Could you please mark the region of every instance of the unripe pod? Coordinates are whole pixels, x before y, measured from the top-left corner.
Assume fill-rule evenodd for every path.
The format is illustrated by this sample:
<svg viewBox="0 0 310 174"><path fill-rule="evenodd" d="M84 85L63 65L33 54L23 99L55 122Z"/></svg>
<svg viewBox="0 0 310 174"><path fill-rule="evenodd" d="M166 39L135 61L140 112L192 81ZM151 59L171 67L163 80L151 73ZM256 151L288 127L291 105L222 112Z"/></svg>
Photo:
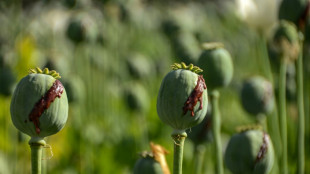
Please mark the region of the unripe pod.
<svg viewBox="0 0 310 174"><path fill-rule="evenodd" d="M150 155L144 155L146 156L142 156L136 163L134 169L133 174L163 174L163 171L159 162L158 162Z"/></svg>
<svg viewBox="0 0 310 174"><path fill-rule="evenodd" d="M170 39L176 37L180 35L180 32L181 28L179 24L178 25L176 21L171 19L167 19L162 22L162 27L161 25L164 34L168 37L170 37Z"/></svg>
<svg viewBox="0 0 310 174"><path fill-rule="evenodd" d="M15 74L14 74L10 68L2 67L0 67L0 79L1 83L0 88L0 95L9 96L12 94L14 85L16 80Z"/></svg>
<svg viewBox="0 0 310 174"><path fill-rule="evenodd" d="M82 103L85 97L85 86L83 82L80 77L76 76L71 76L70 78L63 81L62 81L64 86L66 90L67 95L69 103Z"/></svg>
<svg viewBox="0 0 310 174"><path fill-rule="evenodd" d="M233 75L233 66L232 59L229 53L226 49L224 49L222 44L218 43L209 43L204 45L205 49L201 54L198 60L198 66L200 66L204 70L203 74L206 78L206 83L208 86L208 88L212 90L220 87L224 87L228 85L232 79Z"/></svg>
<svg viewBox="0 0 310 174"><path fill-rule="evenodd" d="M188 32L184 32L172 39L172 46L176 57L180 59L180 61L182 61L188 64L193 62L197 62L197 58L200 52L199 42L198 41L195 37L193 33Z"/></svg>
<svg viewBox="0 0 310 174"><path fill-rule="evenodd" d="M43 138L54 134L60 131L64 126L67 120L68 114L68 102L66 92L62 85L60 81L56 79L60 75L54 71L48 71L48 69L41 70L37 68L38 74L36 71L32 70L33 73L28 75L21 80L18 84L15 90L12 98L10 112L11 110L11 118L15 127L22 132L32 137L38 137Z"/></svg>
<svg viewBox="0 0 310 174"><path fill-rule="evenodd" d="M151 142L150 144L152 152L143 152L141 153L141 157L136 163L134 169L134 174L170 174L170 172L166 159L165 155L169 153L165 148L158 144L155 144Z"/></svg>
<svg viewBox="0 0 310 174"><path fill-rule="evenodd" d="M81 20L73 20L69 23L66 33L68 38L72 41L76 43L79 43L85 41L86 37L86 29L84 25Z"/></svg>
<svg viewBox="0 0 310 174"><path fill-rule="evenodd" d="M151 60L144 56L139 54L132 54L127 60L127 65L130 75L135 78L140 79L146 79L150 77L154 71L154 68L152 63Z"/></svg>
<svg viewBox="0 0 310 174"><path fill-rule="evenodd" d="M259 114L267 114L271 112L274 107L274 101L273 103L274 97L272 85L270 82L261 77L258 76L256 77L251 78L244 82L241 92L241 101L244 109L251 114L255 115L255 116Z"/></svg>
<svg viewBox="0 0 310 174"><path fill-rule="evenodd" d="M247 130L249 131L242 132L233 136L230 140L227 146L225 154L225 163L227 167L232 173L237 174L243 173L252 174L265 174L269 173L272 168L274 160L274 150L270 139L268 134L263 132L259 130Z"/></svg>
<svg viewBox="0 0 310 174"><path fill-rule="evenodd" d="M124 97L127 104L130 109L134 111L144 112L145 111L149 108L149 97L147 92L144 87L141 84L137 83L132 83L127 86L129 87L125 89L124 93Z"/></svg>
<svg viewBox="0 0 310 174"><path fill-rule="evenodd" d="M198 67L194 67L192 64L187 67L183 62L182 65L176 63L173 68L174 70L168 73L162 81L157 100L157 112L161 120L165 123L169 125L176 130L184 130L194 126L200 123L204 118L206 114L207 110L208 99L207 90L203 77L190 70L191 69L195 69L201 71Z"/></svg>
<svg viewBox="0 0 310 174"><path fill-rule="evenodd" d="M294 44L292 43L298 42L298 38L299 39L297 30L296 26L292 23L288 21L282 20L281 19L280 24L276 30L275 34L274 35L274 40L278 41L279 40L283 38L287 39L289 43Z"/></svg>
<svg viewBox="0 0 310 174"><path fill-rule="evenodd" d="M276 30L274 36L274 44L277 51L281 53L280 56L285 56L285 58L287 58L291 60L293 60L297 59L299 52L300 48L299 47L299 37L297 29L295 25L289 21L281 20L280 24Z"/></svg>

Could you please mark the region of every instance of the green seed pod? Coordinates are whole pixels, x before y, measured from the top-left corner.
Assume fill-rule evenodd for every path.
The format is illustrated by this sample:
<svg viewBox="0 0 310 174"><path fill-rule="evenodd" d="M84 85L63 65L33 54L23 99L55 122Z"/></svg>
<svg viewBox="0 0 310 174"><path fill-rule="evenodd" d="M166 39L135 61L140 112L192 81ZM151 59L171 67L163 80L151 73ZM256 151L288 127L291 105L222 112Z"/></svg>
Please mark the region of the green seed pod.
<svg viewBox="0 0 310 174"><path fill-rule="evenodd" d="M65 87L68 98L69 103L81 103L85 98L85 86L83 82L80 77L72 75L69 79L66 79L62 81L64 86Z"/></svg>
<svg viewBox="0 0 310 174"><path fill-rule="evenodd" d="M173 38L179 35L180 33L181 28L179 24L174 20L170 19L167 19L163 21L161 25L162 29L162 30L167 37Z"/></svg>
<svg viewBox="0 0 310 174"><path fill-rule="evenodd" d="M88 42L96 42L98 37L98 26L96 22L94 21L96 20L92 14L90 13L86 13L80 12L70 19L67 27L66 34L66 35L73 43L78 44Z"/></svg>
<svg viewBox="0 0 310 174"><path fill-rule="evenodd" d="M293 22L297 25L300 19L307 8L308 2L308 0L293 0L295 1L289 0L283 0L280 6L279 11L279 19L281 19L288 20Z"/></svg>
<svg viewBox="0 0 310 174"><path fill-rule="evenodd" d="M147 110L149 107L149 97L147 92L145 88L141 84L137 83L131 83L128 85L126 85L127 87L124 92L124 97L128 107L132 110L134 111L138 111L142 112Z"/></svg>
<svg viewBox="0 0 310 174"><path fill-rule="evenodd" d="M279 40L283 38L287 39L288 42L292 44L296 42L298 42L299 39L297 30L296 26L292 23L288 21L282 20L281 19L280 24L276 30L275 34L274 35L274 40L278 41Z"/></svg>
<svg viewBox="0 0 310 174"><path fill-rule="evenodd" d="M202 75L195 74L202 71L201 69L191 64L187 66L183 63L181 64L174 64L172 67L174 70L168 73L162 81L157 100L157 112L161 120L165 123L169 125L176 130L185 130L198 124L203 120L205 116L207 111L208 101L207 89Z"/></svg>
<svg viewBox="0 0 310 174"><path fill-rule="evenodd" d="M151 154L145 153L143 154L142 154L140 159L135 163L133 174L164 174L160 164L159 162L155 160L153 155Z"/></svg>
<svg viewBox="0 0 310 174"><path fill-rule="evenodd" d="M200 66L204 70L203 74L206 78L206 83L208 87L208 88L212 90L220 87L224 87L228 85L232 79L233 75L233 66L232 59L229 53L226 49L224 49L222 44L220 43L208 43L203 45L205 49L201 54L198 60L198 66Z"/></svg>
<svg viewBox="0 0 310 174"><path fill-rule="evenodd" d="M254 116L261 114L267 114L271 112L273 110L274 106L274 101L273 103L274 97L272 84L268 81L261 77L257 76L258 77L253 77L245 81L242 88L241 93L241 101L244 109L251 114L256 115Z"/></svg>
<svg viewBox="0 0 310 174"><path fill-rule="evenodd" d="M1 83L0 88L0 95L6 96L10 96L12 94L14 85L16 80L16 76L15 75L10 68L2 67L0 67L0 79Z"/></svg>
<svg viewBox="0 0 310 174"><path fill-rule="evenodd" d="M68 38L75 43L79 43L85 41L86 37L86 29L84 25L81 20L73 20L69 23L66 33Z"/></svg>
<svg viewBox="0 0 310 174"><path fill-rule="evenodd" d="M127 65L130 75L138 79L146 79L152 75L153 72L154 74L154 68L152 63L151 60L144 56L139 54L132 54L127 60Z"/></svg>
<svg viewBox="0 0 310 174"><path fill-rule="evenodd" d="M35 70L30 70L31 74L28 75L21 80L16 87L12 98L10 110L11 112L11 118L15 127L22 132L32 137L44 138L44 137L52 135L60 131L64 126L67 120L68 114L68 101L65 89L61 83L57 78L60 78L59 74L55 71L49 71L46 67L43 71L38 68Z"/></svg>
<svg viewBox="0 0 310 174"><path fill-rule="evenodd" d="M172 39L172 47L174 51L176 57L182 61L188 64L193 62L195 63L198 61L196 60L199 55L200 51L199 43L194 34L189 32L184 32Z"/></svg>
<svg viewBox="0 0 310 174"><path fill-rule="evenodd" d="M284 57L290 60L294 60L297 59L299 52L300 48L299 47L299 37L297 29L295 25L289 21L281 20L280 24L276 30L274 36L274 43L275 49L279 52L281 57L285 56Z"/></svg>
<svg viewBox="0 0 310 174"><path fill-rule="evenodd" d="M249 131L242 132L233 136L230 140L227 146L225 154L225 163L227 167L232 173L237 174L243 173L252 174L268 174L272 168L274 161L274 151L272 143L268 134L262 131L258 130L247 130Z"/></svg>

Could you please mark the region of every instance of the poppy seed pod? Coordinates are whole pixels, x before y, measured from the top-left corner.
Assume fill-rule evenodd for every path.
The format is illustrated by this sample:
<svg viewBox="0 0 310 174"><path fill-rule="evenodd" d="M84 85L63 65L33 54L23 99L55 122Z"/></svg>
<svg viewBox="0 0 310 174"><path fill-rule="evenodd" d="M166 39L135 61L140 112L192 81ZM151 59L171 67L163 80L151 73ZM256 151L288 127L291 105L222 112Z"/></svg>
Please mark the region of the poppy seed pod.
<svg viewBox="0 0 310 174"><path fill-rule="evenodd" d="M140 54L132 54L127 60L127 65L129 73L132 77L139 79L146 79L150 77L154 71L154 68L152 63L150 59Z"/></svg>
<svg viewBox="0 0 310 174"><path fill-rule="evenodd" d="M280 56L284 56L290 60L294 60L297 59L299 52L299 37L297 29L295 25L289 21L281 20L280 24L276 30L274 36L274 44L277 51L281 53Z"/></svg>
<svg viewBox="0 0 310 174"><path fill-rule="evenodd" d="M294 44L292 43L298 42L299 37L298 36L297 27L292 23L288 21L282 20L281 19L280 24L276 30L276 31L274 35L274 40L281 40L279 39L283 38L287 39L289 43Z"/></svg>
<svg viewBox="0 0 310 174"><path fill-rule="evenodd" d="M59 74L54 71L49 71L46 67L43 71L38 68L35 70L31 70L31 73L22 79L18 84L14 91L12 99L10 108L11 114L11 118L15 127L22 132L32 137L44 138L44 137L52 135L60 131L64 126L67 120L68 114L68 101L65 89L61 83L57 78L60 78Z"/></svg>
<svg viewBox="0 0 310 174"><path fill-rule="evenodd" d="M164 174L160 164L159 162L155 160L154 156L151 154L145 153L143 154L142 154L140 159L135 163L133 174Z"/></svg>
<svg viewBox="0 0 310 174"><path fill-rule="evenodd" d="M203 70L204 68L203 74L206 78L206 83L208 86L208 88L212 90L220 87L224 87L228 85L232 79L233 75L233 66L232 59L229 53L226 49L223 48L223 44L219 43L207 43L202 46L206 49L201 53L201 54L198 60L198 66L200 66Z"/></svg>
<svg viewBox="0 0 310 174"><path fill-rule="evenodd" d="M172 41L172 46L176 57L180 58L179 60L184 62L188 64L192 62L197 62L197 57L199 56L200 50L199 43L194 34L190 32L184 32L179 35L173 38Z"/></svg>
<svg viewBox="0 0 310 174"><path fill-rule="evenodd" d="M63 82L63 86L65 87L69 103L82 103L85 98L85 87L84 83L80 77L72 75L71 77L61 82Z"/></svg>
<svg viewBox="0 0 310 174"><path fill-rule="evenodd" d="M10 96L12 94L14 85L16 81L16 77L15 75L10 68L4 67L0 67L0 79L1 83L0 88L0 95L6 96Z"/></svg>
<svg viewBox="0 0 310 174"><path fill-rule="evenodd" d="M73 20L69 23L66 33L68 38L72 41L76 43L79 43L85 41L86 37L86 29L84 25L81 20Z"/></svg>
<svg viewBox="0 0 310 174"><path fill-rule="evenodd" d="M204 81L203 76L196 74L202 71L199 67L193 66L193 63L187 66L183 63L181 64L176 64L172 65L173 71L169 72L162 81L157 100L157 112L161 120L165 123L171 126L173 129L182 131L194 126L198 124L203 120L205 116L207 111L208 101L207 88Z"/></svg>
<svg viewBox="0 0 310 174"><path fill-rule="evenodd" d="M147 92L145 88L142 84L136 83L131 83L128 85L126 85L127 87L124 92L124 98L129 108L134 111L144 112L148 110L149 106L149 97Z"/></svg>
<svg viewBox="0 0 310 174"><path fill-rule="evenodd" d="M230 140L227 146L225 154L225 163L227 167L232 173L237 174L243 173L254 174L268 174L272 168L274 160L274 151L272 143L268 134L260 130L248 130L235 135L230 139Z"/></svg>
<svg viewBox="0 0 310 174"><path fill-rule="evenodd" d="M272 85L270 82L261 77L257 76L249 79L244 82L241 92L241 99L242 105L245 110L251 114L255 115L255 116L259 114L267 114L271 112L274 107L274 101L273 103L274 97Z"/></svg>
<svg viewBox="0 0 310 174"><path fill-rule="evenodd" d="M170 19L166 19L168 20L164 20L161 25L163 32L167 37L170 37L170 39L175 37L181 34L180 33L181 28L179 24L174 20Z"/></svg>
<svg viewBox="0 0 310 174"><path fill-rule="evenodd" d="M158 144L154 144L153 142L150 142L150 145L152 152L143 152L140 154L141 158L136 162L134 169L134 174L159 174L170 174L170 172L166 159L165 154L166 156L169 152L162 146Z"/></svg>

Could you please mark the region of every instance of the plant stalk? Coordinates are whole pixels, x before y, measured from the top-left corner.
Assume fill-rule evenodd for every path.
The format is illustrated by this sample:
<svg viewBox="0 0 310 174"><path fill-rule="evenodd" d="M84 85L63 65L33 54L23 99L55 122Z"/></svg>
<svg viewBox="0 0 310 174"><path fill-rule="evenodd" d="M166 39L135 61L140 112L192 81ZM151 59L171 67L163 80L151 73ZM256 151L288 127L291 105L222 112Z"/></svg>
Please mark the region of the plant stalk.
<svg viewBox="0 0 310 174"><path fill-rule="evenodd" d="M31 148L31 158L32 174L41 174L41 168L42 154L42 150L45 145L46 145L45 141L41 138L36 137L32 137L29 142L29 144Z"/></svg>
<svg viewBox="0 0 310 174"><path fill-rule="evenodd" d="M212 131L214 139L215 146L216 160L216 171L215 173L219 174L223 174L223 163L222 150L221 137L220 133L221 125L220 113L218 105L219 96L219 92L217 90L213 90L210 95L211 99L212 113Z"/></svg>
<svg viewBox="0 0 310 174"><path fill-rule="evenodd" d="M197 174L201 174L202 172L202 168L204 161L204 157L206 149L205 144L198 144L200 145L196 145L195 150L194 156L195 158L194 171L195 169L194 173Z"/></svg>
<svg viewBox="0 0 310 174"><path fill-rule="evenodd" d="M278 112L278 108L274 107L274 111L267 115L267 128L272 140L273 144L277 147L279 147L280 148L276 148L275 151L277 158L274 160L278 160L281 158L280 155L282 151L281 146L281 141L279 121ZM260 34L262 50L263 54L264 53L262 57L263 62L262 66L264 69L264 74L267 79L271 82L273 86L275 86L274 77L273 79L272 69L268 52L267 42L266 39L263 34ZM275 107L277 105L276 100L277 99L273 99L274 105ZM273 88L275 94L276 92L274 87L274 89ZM277 164L276 162L275 165Z"/></svg>
<svg viewBox="0 0 310 174"><path fill-rule="evenodd" d="M296 63L297 79L297 93L298 121L298 159L297 172L298 174L302 174L304 173L304 169L305 151L305 122L304 109L303 86L303 47L302 40L299 42L301 43L300 46L301 50L300 51L299 56Z"/></svg>
<svg viewBox="0 0 310 174"><path fill-rule="evenodd" d="M262 59L262 63L261 67L264 68L263 71L263 73L268 80L269 80L273 85L274 81L272 73L270 61L268 53L267 43L265 37L262 35L260 35L260 45L262 46L262 50L263 54L261 58Z"/></svg>
<svg viewBox="0 0 310 174"><path fill-rule="evenodd" d="M173 170L173 174L182 174L182 170L183 154L184 142L187 135L185 131L181 131L173 130L175 131L171 135L174 141L174 153Z"/></svg>
<svg viewBox="0 0 310 174"><path fill-rule="evenodd" d="M282 141L282 157L280 167L281 165L281 172L282 174L286 174L288 173L287 160L287 127L286 108L286 94L285 90L286 84L286 68L287 68L285 57L281 58L280 66L279 83L279 96L278 94L279 109L280 125L281 125L280 129Z"/></svg>

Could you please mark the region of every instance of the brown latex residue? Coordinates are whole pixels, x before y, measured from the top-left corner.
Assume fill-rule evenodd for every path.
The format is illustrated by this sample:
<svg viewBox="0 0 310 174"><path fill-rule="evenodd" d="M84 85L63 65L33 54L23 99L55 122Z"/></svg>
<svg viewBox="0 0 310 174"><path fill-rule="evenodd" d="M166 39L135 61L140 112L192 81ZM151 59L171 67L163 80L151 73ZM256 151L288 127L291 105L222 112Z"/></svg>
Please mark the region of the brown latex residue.
<svg viewBox="0 0 310 174"><path fill-rule="evenodd" d="M199 100L200 104L200 108L198 109L202 109L203 105L202 100L202 96L204 89L208 88L207 87L205 83L205 81L202 75L199 75L198 77L197 84L191 94L188 98L186 102L184 103L183 110L183 114L185 115L189 109L191 112L191 116L194 116L194 108Z"/></svg>
<svg viewBox="0 0 310 174"><path fill-rule="evenodd" d="M151 142L150 144L152 152L156 161L160 163L162 169L164 174L170 174L170 171L168 165L166 161L165 155L169 153L165 148L160 145L156 144L155 144Z"/></svg>
<svg viewBox="0 0 310 174"><path fill-rule="evenodd" d="M56 80L53 84L52 86L38 102L37 102L29 115L29 120L33 122L35 126L36 130L35 130L37 134L40 134L40 130L39 126L40 126L39 118L45 110L49 108L50 104L54 101L56 97L60 98L64 88L62 84L59 80Z"/></svg>
<svg viewBox="0 0 310 174"><path fill-rule="evenodd" d="M258 163L265 155L267 153L269 140L269 136L265 133L263 135L263 144L262 144L258 153L256 159L255 163Z"/></svg>

